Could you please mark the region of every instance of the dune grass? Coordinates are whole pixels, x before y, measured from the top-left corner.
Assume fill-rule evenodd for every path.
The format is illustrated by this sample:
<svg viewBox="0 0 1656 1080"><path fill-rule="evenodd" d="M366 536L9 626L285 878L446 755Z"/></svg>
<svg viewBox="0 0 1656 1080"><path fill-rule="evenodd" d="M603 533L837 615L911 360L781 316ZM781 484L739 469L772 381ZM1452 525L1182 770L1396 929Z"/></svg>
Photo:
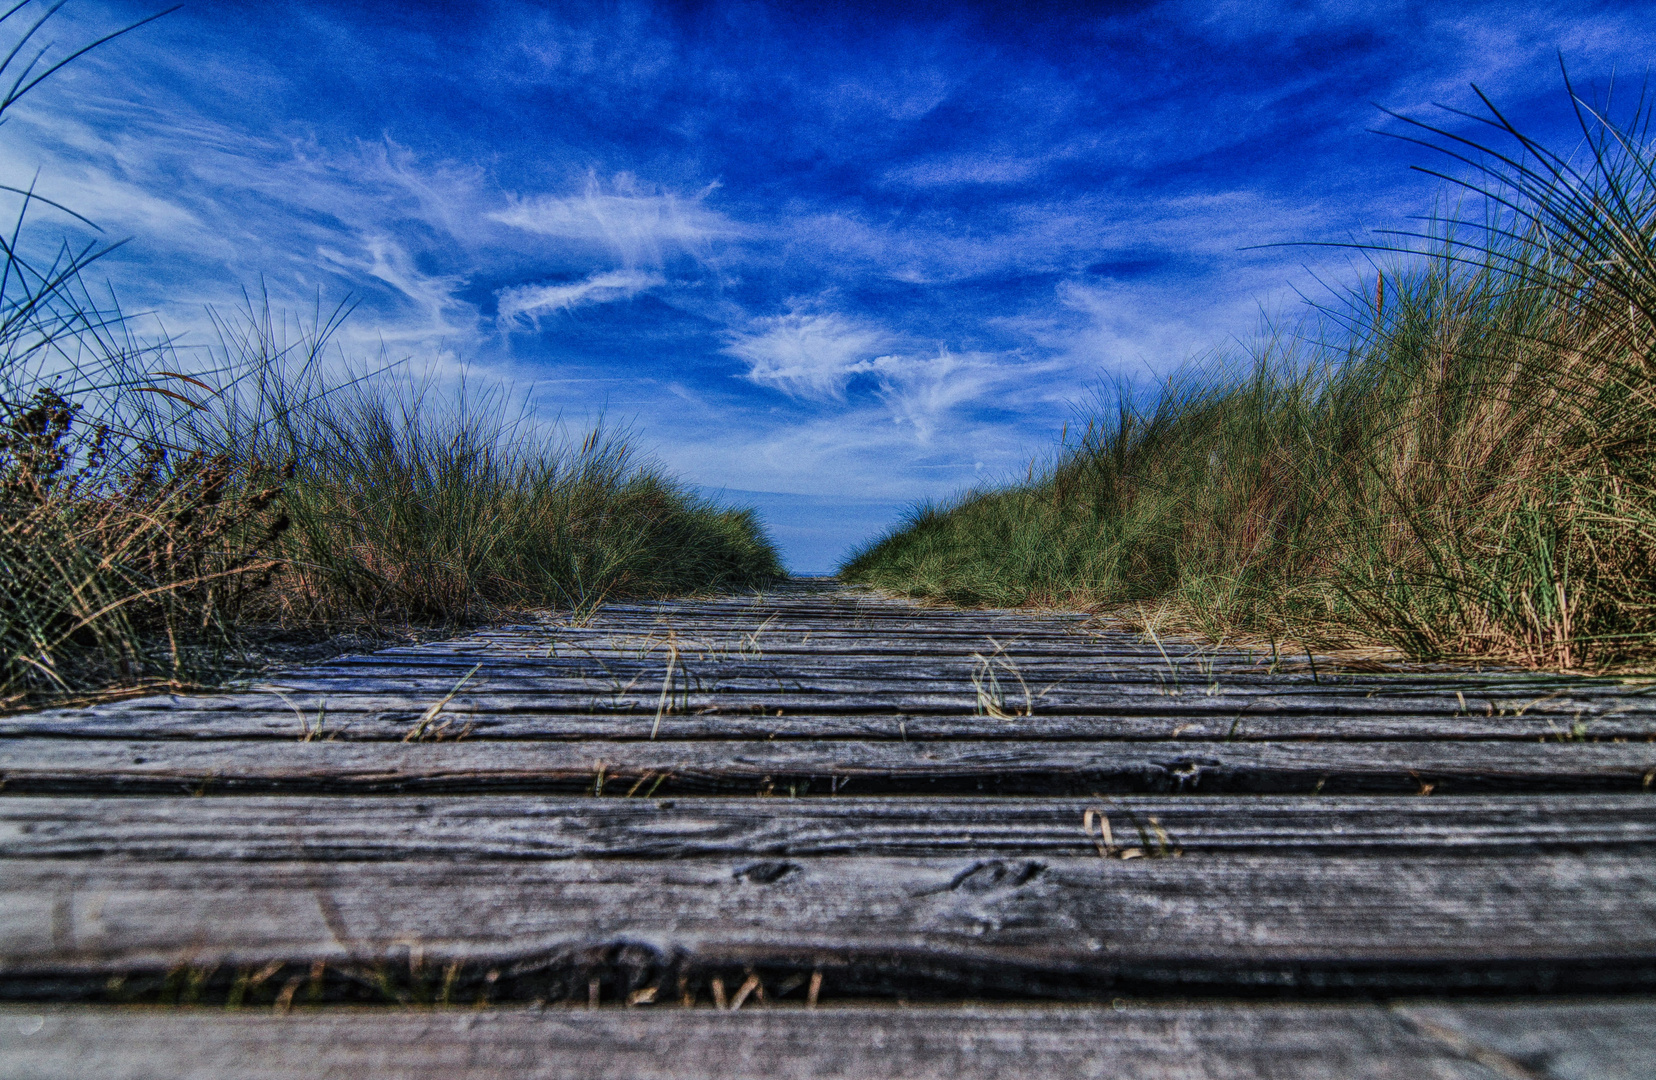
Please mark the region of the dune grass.
<svg viewBox="0 0 1656 1080"><path fill-rule="evenodd" d="M48 202L34 192L12 191L19 202L15 227L0 239L0 702L0 707L157 682L198 683L222 677L250 630L275 626L306 633L471 623L511 608L582 608L606 597L667 595L763 582L784 575L776 551L752 511L725 508L700 498L632 450L623 435L596 430L572 444L511 405L508 391L448 393L391 369L347 376L323 355L347 308L293 323L258 305L219 319L216 345L191 366L166 339L140 340L131 318L87 284L109 245L53 246L37 213ZM55 9L48 9L0 64L0 83L12 83L0 115L56 65L29 61L28 45Z"/></svg>
<svg viewBox="0 0 1656 1080"><path fill-rule="evenodd" d="M469 620L498 607L581 607L607 595L655 596L752 583L782 575L778 557L752 511L723 508L696 496L632 451L624 434L594 429L577 443L567 443L497 385L480 393L463 381L441 388L387 370L331 385L317 361L338 314L285 330L265 309L251 307L220 324L218 369L234 376L220 379L213 397L230 405L191 413L170 402L173 431L187 431L190 441L248 461L288 463L283 505L292 522L283 537L284 562L263 602L281 619L330 624L364 618Z"/></svg>
<svg viewBox="0 0 1656 1080"><path fill-rule="evenodd" d="M1249 353L1191 366L1147 396L1125 390L1096 406L1045 467L1026 482L919 509L903 526L851 556L843 575L912 595L968 604L1072 603L1167 619L1216 637L1288 638L1322 647L1382 645L1416 658L1477 657L1568 669L1647 664L1656 654L1656 231L1656 162L1642 101L1630 123L1617 124L1571 92L1583 134L1582 151L1562 155L1535 144L1489 106L1487 145L1417 123L1412 131L1459 165L1444 180L1476 198L1483 215L1445 220L1368 252L1377 271L1302 331L1265 340Z"/></svg>
<svg viewBox="0 0 1656 1080"><path fill-rule="evenodd" d="M250 627L322 632L471 624L517 608L577 609L610 597L660 596L760 583L784 575L778 556L752 511L724 508L696 496L630 449L624 437L595 430L573 446L509 408L505 391L441 393L387 370L351 379L329 376L321 355L337 319L323 319L283 340L283 322L252 308L223 322L216 362L188 375L164 363L170 350L65 333L90 366L0 369L0 569L10 601L0 625L0 697L21 700L152 681L211 682ZM81 305L87 324L112 325Z"/></svg>

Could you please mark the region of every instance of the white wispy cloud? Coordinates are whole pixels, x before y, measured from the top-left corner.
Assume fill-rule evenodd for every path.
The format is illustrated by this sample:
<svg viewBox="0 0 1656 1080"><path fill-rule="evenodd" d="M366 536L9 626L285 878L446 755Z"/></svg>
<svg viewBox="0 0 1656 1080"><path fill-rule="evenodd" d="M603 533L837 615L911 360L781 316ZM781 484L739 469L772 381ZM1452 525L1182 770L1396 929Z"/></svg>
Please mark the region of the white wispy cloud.
<svg viewBox="0 0 1656 1080"><path fill-rule="evenodd" d="M1345 281L1344 255L1256 245L1359 237L1421 210L1422 180L1380 174L1402 160L1367 150L1368 96L1413 114L1436 100L1469 105L1468 81L1518 103L1556 90L1556 48L1585 76L1651 52L1652 29L1636 11L1555 12L1543 6L1302 5L1289 0L1179 0L1150 20L1208 41L1218 72L1285 38L1356 42L1354 56L1405 55L1402 71L1351 75L1339 52L1329 54L1342 88L1330 92L1316 70L1248 80L1195 104L1182 78L1112 91L1037 69L1000 84L972 51L905 41L861 66L813 64L816 52L772 53L748 71L634 3L579 13L507 6L460 42L433 40L427 69L411 37L386 46L354 21L303 3L269 26L309 19L321 56L364 56L361 103L317 95L305 57L214 27L240 22L187 12L78 63L10 112L0 139L0 181L26 186L38 168L43 190L135 241L98 266L130 309L153 310L184 341L211 341L203 306L238 306L244 284L293 311L351 296L363 306L338 336L346 354L408 356L437 369L535 381L546 413L636 420L641 436L671 467L707 484L911 500L1024 469L1100 375L1159 373L1251 332L1262 312L1297 310L1290 282ZM1279 110L1357 137L1357 150L1316 149L1298 186L1270 169L1181 169L1197 153L1214 165ZM600 340L490 333L656 291L674 305ZM401 106L435 71L464 78L487 115ZM574 103L533 131L516 122L524 95ZM987 128L941 106L957 96L963 108L1005 108ZM99 26L120 14L95 0L69 7ZM1163 267L1113 275L1090 268L1142 257ZM486 53L489 71L442 66Z"/></svg>
<svg viewBox="0 0 1656 1080"><path fill-rule="evenodd" d="M942 348L932 355L884 356L875 359L870 365L879 386L878 394L895 424L909 426L917 443L929 444L946 419L966 407L983 403L994 391L1025 380L1030 372L1015 359L985 352L954 352Z"/></svg>
<svg viewBox="0 0 1656 1080"><path fill-rule="evenodd" d="M486 215L489 220L539 236L608 248L625 266L658 265L677 252L703 253L712 240L736 236L740 231L736 224L702 203L711 187L687 199L670 192L649 191L629 174L620 174L606 190L596 177L589 177L583 191L575 195L508 196L506 208Z"/></svg>
<svg viewBox="0 0 1656 1080"><path fill-rule="evenodd" d="M904 455L946 453L953 459L978 460L957 437L962 430L976 430L981 409L1049 411L1054 400L1072 396L1079 367L1073 357L1052 351L955 349L940 345L915 350L912 341L877 324L835 311L798 311L753 321L746 332L736 336L724 351L746 362L748 380L832 410L847 437L872 446L902 446ZM866 380L861 392L849 396L847 390L859 375ZM880 429L880 438L869 444L868 430Z"/></svg>
<svg viewBox="0 0 1656 1080"><path fill-rule="evenodd" d="M317 254L323 260L354 276L372 278L389 287L412 309L403 319L389 320L375 331L382 340L426 344L438 339L467 333L475 324L475 310L456 301L454 294L460 283L460 277L422 272L407 247L389 234L369 233L359 237L360 254L348 254L326 247L318 248Z"/></svg>
<svg viewBox="0 0 1656 1080"><path fill-rule="evenodd" d="M797 313L758 319L750 332L737 335L725 352L748 363L747 379L795 396L823 400L843 400L846 385L855 374L872 370L874 359L893 342L890 333L873 324L834 313Z"/></svg>
<svg viewBox="0 0 1656 1080"><path fill-rule="evenodd" d="M538 323L539 316L586 305L612 302L629 298L647 289L662 285L666 281L661 275L630 270L616 270L593 274L584 280L570 283L531 284L504 288L497 292L499 320L504 323L531 321Z"/></svg>
<svg viewBox="0 0 1656 1080"><path fill-rule="evenodd" d="M1187 313L1169 304L1159 289L1129 284L1094 286L1067 281L1058 287L1057 298L1064 306L1084 317L1084 326L1070 335L1067 345L1071 353L1092 358L1100 369L1128 375L1167 370L1188 361L1198 352L1224 343L1215 339L1215 326L1191 319ZM1224 318L1213 320L1223 327Z"/></svg>
<svg viewBox="0 0 1656 1080"><path fill-rule="evenodd" d="M889 409L870 401L826 415L781 418L750 417L740 440L725 437L719 418L653 426L650 435L662 454L670 452L676 468L690 479L711 485L915 502L993 476L1022 474L1024 463L1057 433L1061 422L1015 426L961 416L938 428L930 442L921 442L909 426L895 423Z"/></svg>
<svg viewBox="0 0 1656 1080"><path fill-rule="evenodd" d="M797 397L838 406L837 416L851 428L884 427L881 445L894 441L909 448L932 446L941 430L956 430L973 411L991 401L1004 408L1045 397L1043 378L1070 366L1069 360L1032 360L1024 356L982 351L957 351L942 347L924 352L901 350L901 339L880 326L836 312L798 312L757 320L751 331L735 338L725 352L748 363L747 379ZM847 386L859 374L870 378L870 394L847 403Z"/></svg>
<svg viewBox="0 0 1656 1080"><path fill-rule="evenodd" d="M934 187L978 184L985 185L1020 183L1038 174L1046 162L1003 154L961 154L907 165L890 171L886 175L886 181L917 187Z"/></svg>
<svg viewBox="0 0 1656 1080"><path fill-rule="evenodd" d="M199 217L177 202L110 175L108 171L77 162L42 170L10 153L0 157L0 183L21 190L33 190L91 220L113 235L162 233L196 235L203 230ZM51 214L42 204L36 203L32 210Z"/></svg>

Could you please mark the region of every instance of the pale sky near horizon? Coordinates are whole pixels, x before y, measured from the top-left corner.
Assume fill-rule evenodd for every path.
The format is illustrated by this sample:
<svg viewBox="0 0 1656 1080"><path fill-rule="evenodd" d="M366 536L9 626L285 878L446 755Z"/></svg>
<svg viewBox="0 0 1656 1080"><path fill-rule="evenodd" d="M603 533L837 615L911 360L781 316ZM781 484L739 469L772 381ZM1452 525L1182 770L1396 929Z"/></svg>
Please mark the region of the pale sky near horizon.
<svg viewBox="0 0 1656 1080"><path fill-rule="evenodd" d="M1559 72L1560 53L1583 92L1602 95L1613 72L1635 96L1656 46L1649 6L1581 3L705 3L193 3L92 53L27 98L0 130L0 182L35 187L130 242L98 265L128 310L148 312L187 345L208 341L207 306L231 307L262 282L279 308L359 300L337 342L352 356L390 355L444 380L459 371L529 389L539 414L579 426L603 415L691 485L761 509L795 571L819 571L899 519L906 506L1023 473L1103 382L1151 377L1257 334L1263 317L1292 322L1306 297L1357 273L1346 252L1275 244L1363 239L1430 211L1440 186L1410 165L1446 166L1426 151L1368 129L1399 130L1375 105L1442 123L1432 103L1473 108L1475 82L1520 124L1567 150L1573 122ZM55 20L51 39L67 46L151 13L161 5L73 0ZM58 234L84 235L71 219L46 217Z"/></svg>

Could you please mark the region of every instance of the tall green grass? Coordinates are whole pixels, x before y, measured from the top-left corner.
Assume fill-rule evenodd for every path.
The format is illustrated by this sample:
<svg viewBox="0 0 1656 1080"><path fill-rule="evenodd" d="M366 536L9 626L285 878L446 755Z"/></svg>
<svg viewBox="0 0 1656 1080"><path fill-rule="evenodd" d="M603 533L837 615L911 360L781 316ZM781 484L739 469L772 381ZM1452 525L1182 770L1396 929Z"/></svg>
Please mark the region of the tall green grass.
<svg viewBox="0 0 1656 1080"><path fill-rule="evenodd" d="M249 628L274 625L311 633L399 624L454 625L513 608L579 608L607 597L664 595L763 582L784 574L776 552L752 511L724 508L697 497L615 435L596 430L574 444L509 408L506 392L448 394L389 369L347 376L324 356L347 308L294 324L258 304L216 321L220 332L208 358L191 367L166 339L140 339L129 316L87 282L110 246L43 243L37 193L13 190L19 206L14 226L0 242L0 706L157 681L198 682L217 678ZM80 50L54 65L27 51L54 10L48 7L0 61L0 113ZM21 6L0 13L0 30L18 17Z"/></svg>
<svg viewBox="0 0 1656 1080"><path fill-rule="evenodd" d="M8 598L0 626L0 701L162 680L212 680L247 629L278 627L316 633L472 623L513 608L577 609L614 597L660 596L761 583L784 575L778 555L752 511L726 508L698 497L630 448L625 438L596 429L574 445L507 408L506 391L443 393L388 371L341 379L322 360L329 320L284 340L282 321L254 308L223 322L217 363L184 374L164 363L168 349L96 351L90 333L75 343L95 363L49 376L0 367L0 573Z"/></svg>
<svg viewBox="0 0 1656 1080"><path fill-rule="evenodd" d="M1645 107L1620 124L1572 94L1583 137L1580 152L1556 153L1527 138L1490 104L1483 142L1415 123L1414 135L1459 163L1444 180L1475 196L1483 215L1447 220L1373 250L1377 272L1298 333L1267 338L1250 352L1189 367L1148 397L1125 391L1101 402L1037 477L920 510L904 526L853 555L841 572L851 579L957 603L1064 603L1145 608L1211 634L1289 637L1323 647L1382 644L1419 658L1486 656L1544 667L1583 668L1649 661L1656 649L1656 170Z"/></svg>
<svg viewBox="0 0 1656 1080"><path fill-rule="evenodd" d="M724 508L695 496L633 450L624 435L594 429L576 444L565 441L498 386L478 392L463 382L443 389L388 370L331 382L317 362L336 317L288 326L252 306L220 323L216 396L227 404L211 410L181 410L175 400L156 406L174 411L169 429L237 460L288 463L282 506L292 521L282 539L283 563L255 608L264 617L326 626L364 619L464 621L504 607L581 607L606 596L657 596L759 582L783 575L777 555L752 511Z"/></svg>

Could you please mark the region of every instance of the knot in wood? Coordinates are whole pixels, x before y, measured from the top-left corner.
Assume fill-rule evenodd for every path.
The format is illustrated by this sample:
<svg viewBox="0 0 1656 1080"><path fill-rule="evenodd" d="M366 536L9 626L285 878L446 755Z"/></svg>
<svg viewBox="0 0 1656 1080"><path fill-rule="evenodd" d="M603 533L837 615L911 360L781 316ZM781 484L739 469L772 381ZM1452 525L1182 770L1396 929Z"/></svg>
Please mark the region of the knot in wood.
<svg viewBox="0 0 1656 1080"><path fill-rule="evenodd" d="M982 893L1001 888L1013 888L1021 886L1035 879L1046 869L1045 864L1035 861L1017 861L989 860L976 863L954 877L947 888L952 891L962 891L970 893Z"/></svg>
<svg viewBox="0 0 1656 1080"><path fill-rule="evenodd" d="M798 868L796 865L782 860L774 860L751 864L736 871L734 875L738 880L744 880L754 884L768 885L774 883Z"/></svg>

